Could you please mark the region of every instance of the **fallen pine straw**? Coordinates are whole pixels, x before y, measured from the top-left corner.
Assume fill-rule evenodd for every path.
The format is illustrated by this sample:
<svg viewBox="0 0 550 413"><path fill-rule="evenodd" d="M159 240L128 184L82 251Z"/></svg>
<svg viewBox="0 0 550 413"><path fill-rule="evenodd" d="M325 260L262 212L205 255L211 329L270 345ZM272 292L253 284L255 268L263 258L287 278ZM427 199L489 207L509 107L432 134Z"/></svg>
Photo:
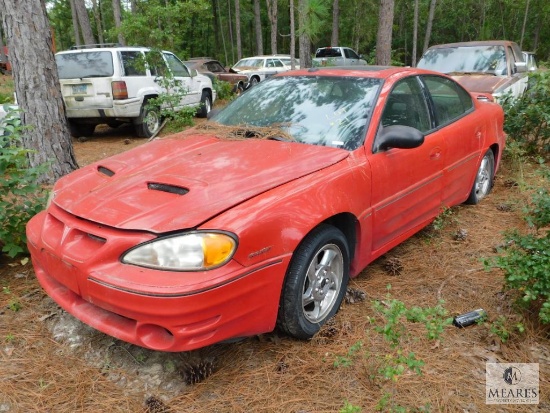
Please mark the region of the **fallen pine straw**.
<svg viewBox="0 0 550 413"><path fill-rule="evenodd" d="M189 129L181 133L181 136L185 136L205 133L213 135L220 139L229 140L263 139L261 140L277 139L291 141L297 141L292 135L282 130L290 124L282 123L267 127L248 125L223 125L212 122L207 122L190 129Z"/></svg>

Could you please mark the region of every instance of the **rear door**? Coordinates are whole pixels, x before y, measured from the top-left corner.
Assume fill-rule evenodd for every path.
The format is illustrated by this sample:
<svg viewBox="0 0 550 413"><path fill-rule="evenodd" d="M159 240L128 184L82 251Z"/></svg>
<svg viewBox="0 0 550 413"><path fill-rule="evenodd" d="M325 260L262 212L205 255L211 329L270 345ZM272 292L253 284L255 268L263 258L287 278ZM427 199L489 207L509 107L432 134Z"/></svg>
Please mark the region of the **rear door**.
<svg viewBox="0 0 550 413"><path fill-rule="evenodd" d="M396 84L386 100L379 131L388 126L399 125L413 127L426 134L424 143L417 148L407 149L392 148L384 151L376 151L370 158L373 179L372 186L373 226L373 248L374 252L418 230L438 214L441 206L441 193L443 185L443 176L445 145L444 135L439 131L434 129L425 95L418 77L414 76L403 79Z"/></svg>
<svg viewBox="0 0 550 413"><path fill-rule="evenodd" d="M435 114L436 127L444 136L445 147L446 147L442 201L444 205L450 206L463 202L468 196L476 172L481 150L481 146L486 132L486 121L475 112L472 98L470 94L454 81L440 76L430 75L421 77L431 97Z"/></svg>
<svg viewBox="0 0 550 413"><path fill-rule="evenodd" d="M62 93L67 109L71 110L102 109L113 107L112 90L111 84L115 72L114 63L112 52L107 50L101 51L94 51L78 50L73 52L57 54L56 60Z"/></svg>

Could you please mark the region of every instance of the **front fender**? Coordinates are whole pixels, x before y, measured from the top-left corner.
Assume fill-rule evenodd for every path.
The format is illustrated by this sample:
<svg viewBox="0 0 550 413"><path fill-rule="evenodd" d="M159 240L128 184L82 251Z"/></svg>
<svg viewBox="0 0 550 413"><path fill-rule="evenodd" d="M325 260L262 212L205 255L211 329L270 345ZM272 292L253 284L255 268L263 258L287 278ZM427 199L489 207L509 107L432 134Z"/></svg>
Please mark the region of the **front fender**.
<svg viewBox="0 0 550 413"><path fill-rule="evenodd" d="M202 225L201 229L220 229L230 231L238 235L239 243L234 259L244 266L256 265L260 262L292 254L298 245L308 233L321 223L341 214L352 214L361 227L360 216L365 216L370 207L370 173L364 173L364 168L357 165L351 156L336 164L258 195L226 211Z"/></svg>

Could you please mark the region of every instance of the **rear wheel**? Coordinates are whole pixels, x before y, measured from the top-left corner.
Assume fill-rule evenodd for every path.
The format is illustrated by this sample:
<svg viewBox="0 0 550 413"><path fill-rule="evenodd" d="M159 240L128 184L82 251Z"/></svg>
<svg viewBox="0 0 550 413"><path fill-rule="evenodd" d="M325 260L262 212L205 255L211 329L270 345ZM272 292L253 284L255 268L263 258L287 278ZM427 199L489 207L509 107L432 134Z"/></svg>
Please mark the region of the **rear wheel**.
<svg viewBox="0 0 550 413"><path fill-rule="evenodd" d="M479 203L482 199L488 195L492 189L494 176L494 154L490 148L485 154L481 162L472 188L469 197L465 203L474 205Z"/></svg>
<svg viewBox="0 0 550 413"><path fill-rule="evenodd" d="M278 318L278 326L286 333L298 339L308 339L318 332L322 325L338 311L345 293L349 278L349 250L346 238L340 230L330 225L321 225L309 234L302 242L295 252L290 262L281 297Z"/></svg>
<svg viewBox="0 0 550 413"><path fill-rule="evenodd" d="M203 91L202 93L200 106L198 112L197 111L197 116L203 118L207 117L208 113L211 111L212 107L212 103L210 95L211 94L207 91Z"/></svg>
<svg viewBox="0 0 550 413"><path fill-rule="evenodd" d="M160 110L156 107L152 107L146 100L143 104L140 115L137 120L135 127L136 133L138 137L149 138L155 134L159 130L161 123L161 117Z"/></svg>

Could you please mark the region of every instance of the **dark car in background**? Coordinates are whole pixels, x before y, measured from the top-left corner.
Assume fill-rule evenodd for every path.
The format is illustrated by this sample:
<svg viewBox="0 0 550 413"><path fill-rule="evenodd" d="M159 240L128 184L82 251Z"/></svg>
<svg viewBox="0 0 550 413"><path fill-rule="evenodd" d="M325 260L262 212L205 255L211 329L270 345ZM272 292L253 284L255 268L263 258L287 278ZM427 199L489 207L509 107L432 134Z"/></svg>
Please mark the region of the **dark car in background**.
<svg viewBox="0 0 550 413"><path fill-rule="evenodd" d="M231 71L231 69L227 70L224 67L219 61L209 58L192 58L189 60L184 62L190 69L194 69L207 76L212 80L216 79L227 82L233 85L232 91L238 95L248 87L248 77Z"/></svg>

